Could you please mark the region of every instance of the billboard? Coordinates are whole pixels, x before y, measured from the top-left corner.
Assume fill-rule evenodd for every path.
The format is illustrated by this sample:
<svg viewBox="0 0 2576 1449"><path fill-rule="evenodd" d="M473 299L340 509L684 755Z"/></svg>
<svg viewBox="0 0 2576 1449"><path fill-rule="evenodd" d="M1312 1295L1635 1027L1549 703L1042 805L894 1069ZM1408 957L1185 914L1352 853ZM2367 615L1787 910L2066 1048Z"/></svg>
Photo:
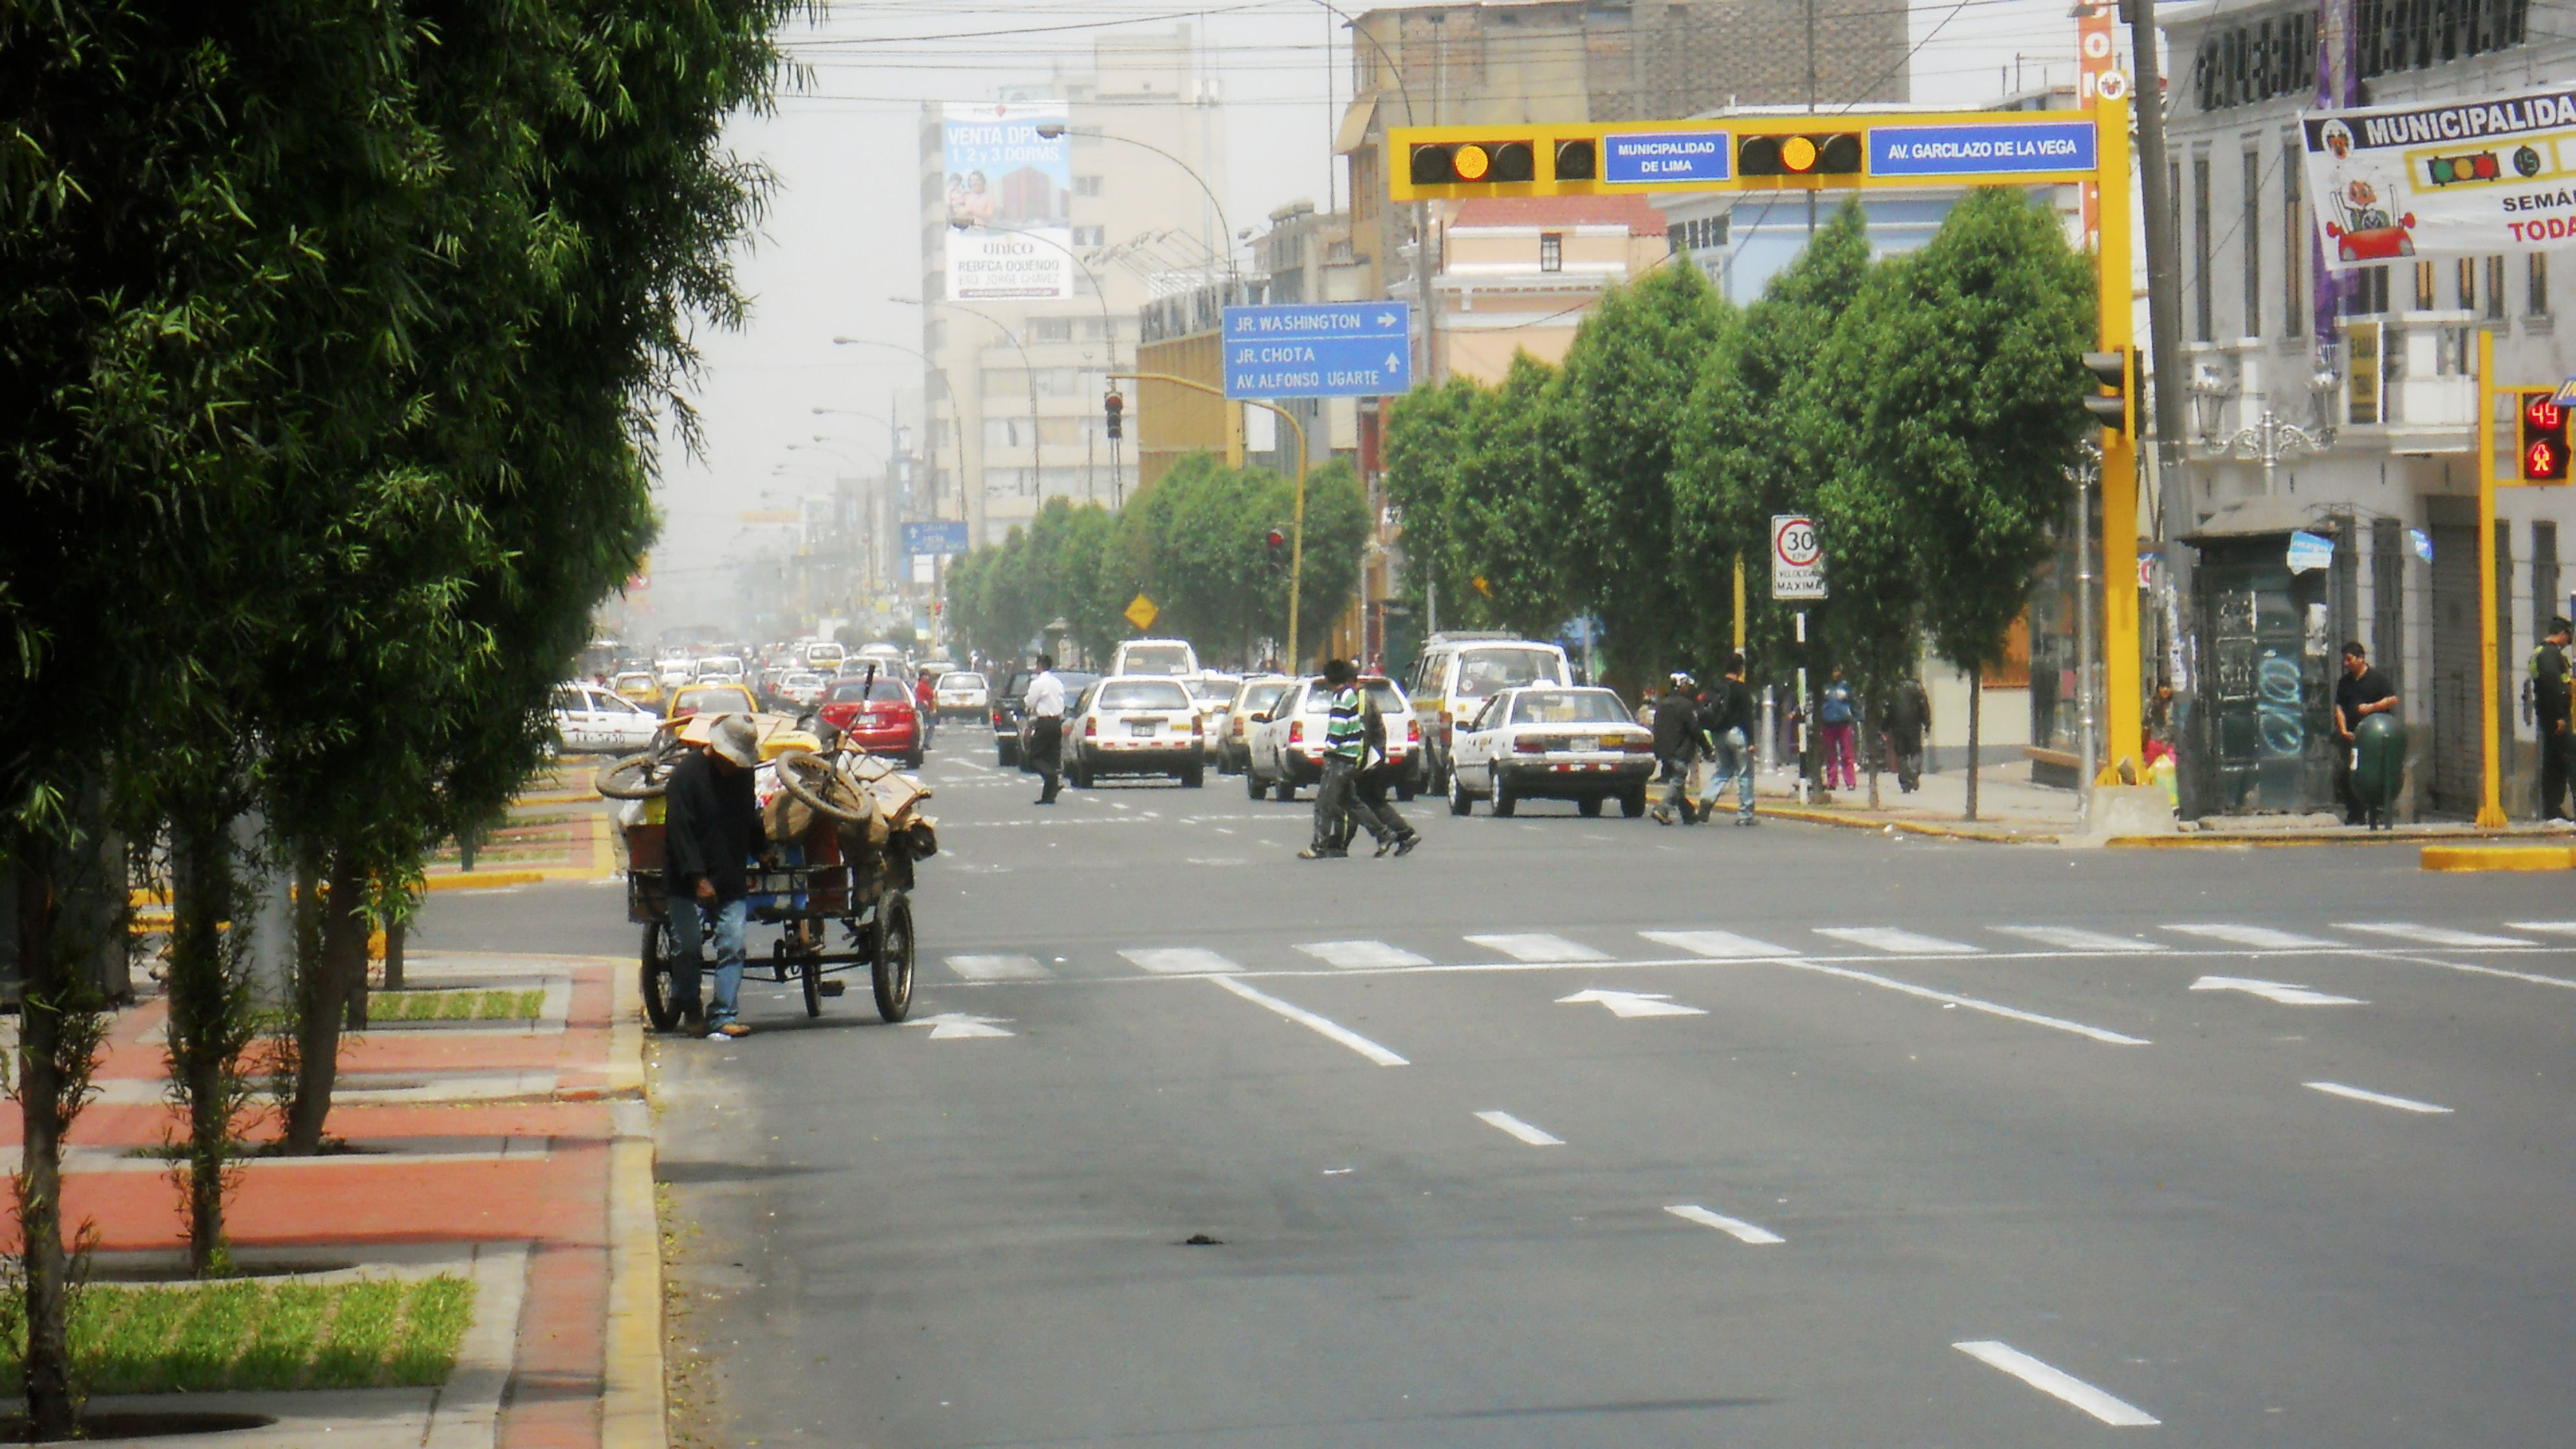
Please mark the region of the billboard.
<svg viewBox="0 0 2576 1449"><path fill-rule="evenodd" d="M947 105L942 110L948 299L953 301L1063 299L1075 296L1070 214L1072 193L1069 110L1062 102Z"/></svg>
<svg viewBox="0 0 2576 1449"><path fill-rule="evenodd" d="M2315 202L2325 264L2334 270L2372 265L2425 253L2494 253L2561 244L2576 238L2576 88L2550 87L2510 95L2309 113L2301 117L2309 192Z"/></svg>

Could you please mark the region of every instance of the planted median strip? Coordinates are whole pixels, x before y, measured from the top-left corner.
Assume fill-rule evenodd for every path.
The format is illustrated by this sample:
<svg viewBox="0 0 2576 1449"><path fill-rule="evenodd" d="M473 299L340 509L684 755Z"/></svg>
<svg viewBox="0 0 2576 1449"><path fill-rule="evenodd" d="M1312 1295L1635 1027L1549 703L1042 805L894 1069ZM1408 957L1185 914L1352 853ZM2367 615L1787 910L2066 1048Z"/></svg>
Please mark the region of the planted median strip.
<svg viewBox="0 0 2576 1449"><path fill-rule="evenodd" d="M542 1015L545 992L543 988L524 989L378 992L371 995L368 1004L369 1017L376 1022L532 1019Z"/></svg>
<svg viewBox="0 0 2576 1449"><path fill-rule="evenodd" d="M444 1275L417 1280L314 1283L241 1281L145 1286L93 1285L78 1296L69 1327L75 1378L92 1394L120 1394L435 1386L446 1382L473 1314L475 1286L462 1278ZM23 1319L16 1299L0 1307L0 1392L23 1393Z"/></svg>

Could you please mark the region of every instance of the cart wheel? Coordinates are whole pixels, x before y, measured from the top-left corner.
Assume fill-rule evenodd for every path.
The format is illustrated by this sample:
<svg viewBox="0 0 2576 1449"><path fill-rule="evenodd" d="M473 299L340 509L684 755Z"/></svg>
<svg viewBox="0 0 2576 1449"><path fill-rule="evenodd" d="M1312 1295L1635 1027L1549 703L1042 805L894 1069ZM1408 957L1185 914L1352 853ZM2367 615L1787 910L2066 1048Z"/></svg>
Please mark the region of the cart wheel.
<svg viewBox="0 0 2576 1449"><path fill-rule="evenodd" d="M818 944L801 962L803 1000L809 1018L818 1017L822 1009L821 1004L823 965Z"/></svg>
<svg viewBox="0 0 2576 1449"><path fill-rule="evenodd" d="M644 926L641 953L641 985L646 1014L652 1026L659 1031L671 1031L678 1023L678 1012L672 997L673 977L669 925L665 922L650 922Z"/></svg>
<svg viewBox="0 0 2576 1449"><path fill-rule="evenodd" d="M878 904L874 937L873 990L881 1017L887 1024L901 1023L908 1014L911 1002L915 954L914 922L906 892L889 889Z"/></svg>

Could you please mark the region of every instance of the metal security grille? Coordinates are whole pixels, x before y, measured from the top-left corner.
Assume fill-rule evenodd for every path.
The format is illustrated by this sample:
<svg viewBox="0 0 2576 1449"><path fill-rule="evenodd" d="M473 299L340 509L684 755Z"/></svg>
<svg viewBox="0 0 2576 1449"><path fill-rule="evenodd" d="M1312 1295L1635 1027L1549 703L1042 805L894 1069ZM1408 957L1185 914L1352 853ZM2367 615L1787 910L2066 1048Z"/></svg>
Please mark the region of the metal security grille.
<svg viewBox="0 0 2576 1449"><path fill-rule="evenodd" d="M2404 603L2405 526L2401 519L2381 518L2374 521L2371 532L2371 630L2368 642L2372 657L2402 696L2405 692Z"/></svg>
<svg viewBox="0 0 2576 1449"><path fill-rule="evenodd" d="M2432 811L2447 815L2474 815L2479 803L2483 757L2477 719L2480 701L2477 538L2475 524L2433 526L2431 621Z"/></svg>

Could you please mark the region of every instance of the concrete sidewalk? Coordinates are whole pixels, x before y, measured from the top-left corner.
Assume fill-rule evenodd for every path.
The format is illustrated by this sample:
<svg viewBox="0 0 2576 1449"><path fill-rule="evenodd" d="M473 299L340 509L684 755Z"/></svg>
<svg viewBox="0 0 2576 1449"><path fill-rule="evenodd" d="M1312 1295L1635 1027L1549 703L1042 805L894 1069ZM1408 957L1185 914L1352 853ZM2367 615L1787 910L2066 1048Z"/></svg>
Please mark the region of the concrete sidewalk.
<svg viewBox="0 0 2576 1449"><path fill-rule="evenodd" d="M446 1388L119 1399L100 1408L238 1411L275 1419L267 1427L139 1441L157 1445L435 1445L450 1449L565 1449L664 1444L660 1332L660 1266L648 1111L643 1099L641 1011L632 963L604 958L415 954L407 965L410 989L545 985L545 1017L533 1023L384 1023L346 1042L330 1132L356 1150L314 1159L244 1158L228 1210L228 1234L245 1271L401 1275L440 1262L478 1283L476 1318ZM96 1229L100 1274L127 1280L177 1274L185 1235L180 1189L160 1161L134 1155L176 1137L177 1118L164 1100L163 1001L152 997L118 1015L99 1074L100 1096L75 1125L65 1191L66 1221ZM0 1114L0 1146L15 1154L20 1123L16 1112Z"/></svg>

